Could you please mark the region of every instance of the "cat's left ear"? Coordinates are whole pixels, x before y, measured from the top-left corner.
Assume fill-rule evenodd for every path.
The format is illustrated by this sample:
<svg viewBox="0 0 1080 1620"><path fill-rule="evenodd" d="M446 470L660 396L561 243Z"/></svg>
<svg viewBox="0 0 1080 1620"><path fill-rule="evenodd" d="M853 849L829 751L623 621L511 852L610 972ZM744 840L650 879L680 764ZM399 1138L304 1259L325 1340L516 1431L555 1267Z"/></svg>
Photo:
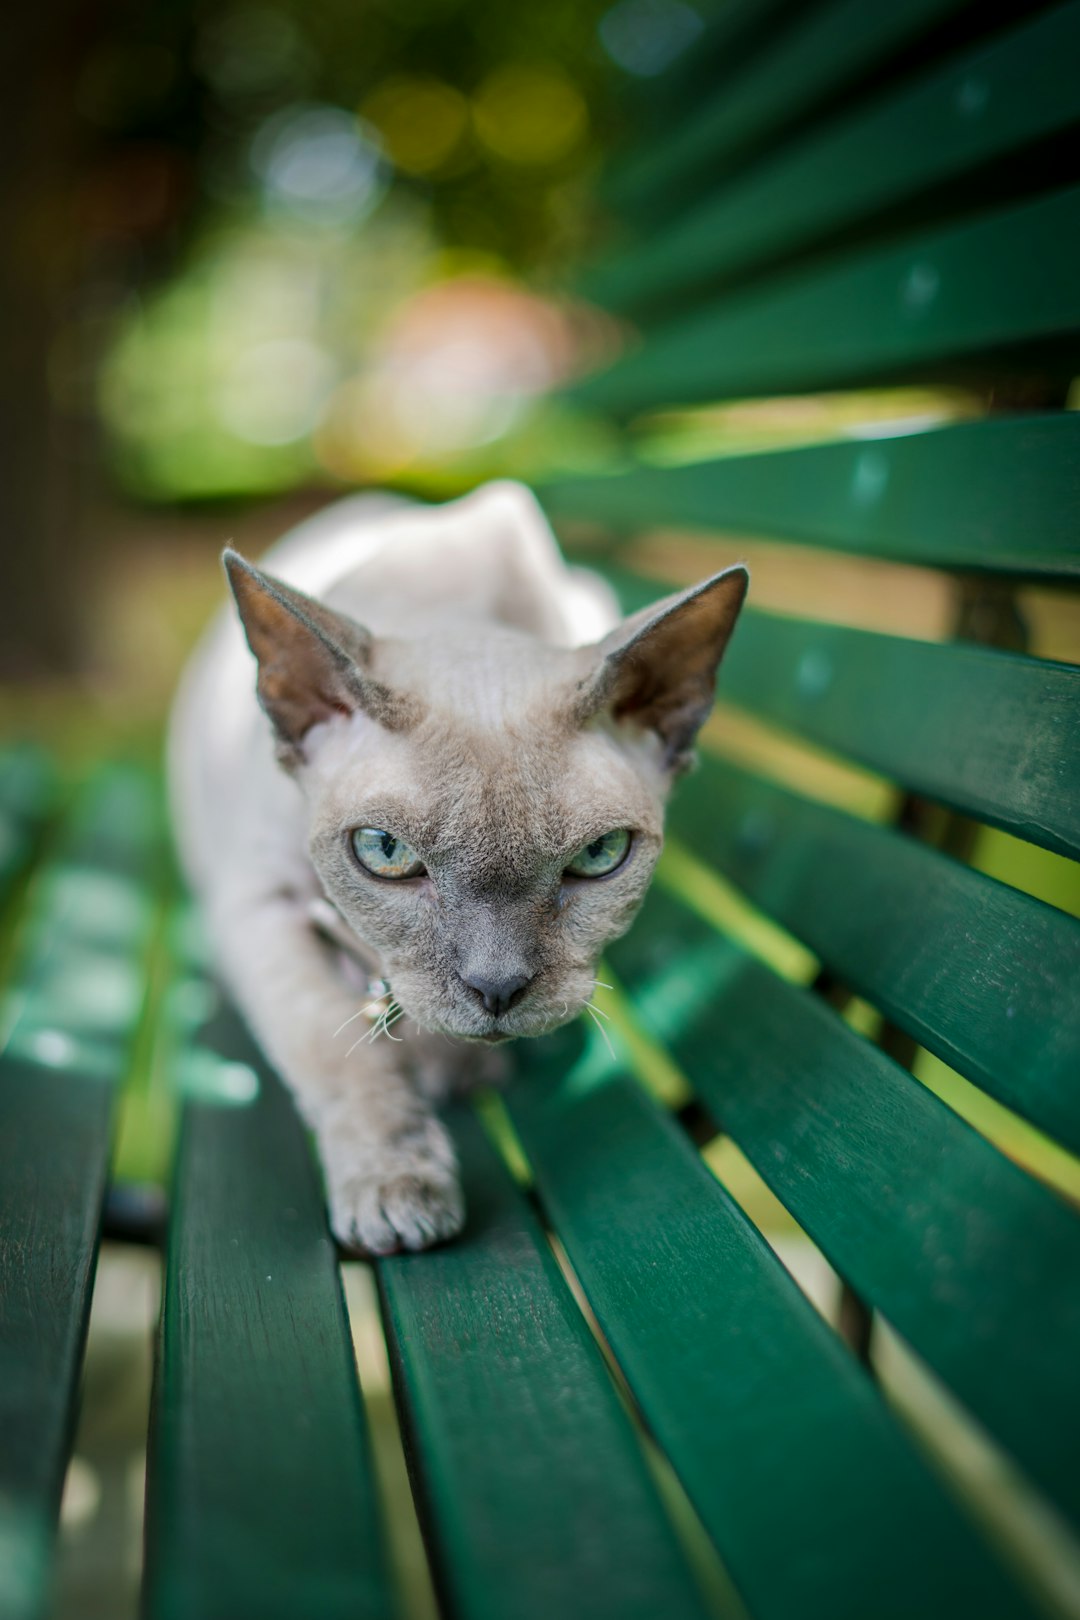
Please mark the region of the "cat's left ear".
<svg viewBox="0 0 1080 1620"><path fill-rule="evenodd" d="M743 603L749 583L748 569L739 563L700 584L669 597L629 617L592 650L597 660L578 691L574 715L579 725L601 713L654 731L663 742L665 764L673 773L688 766L695 736L712 708L717 670Z"/></svg>
<svg viewBox="0 0 1080 1620"><path fill-rule="evenodd" d="M414 719L409 700L392 693L369 673L373 639L365 628L254 567L232 550L225 550L223 561L249 646L258 661L257 691L260 703L274 727L281 762L290 766L302 758L302 741L310 728L337 715L362 710L389 729L402 729Z"/></svg>

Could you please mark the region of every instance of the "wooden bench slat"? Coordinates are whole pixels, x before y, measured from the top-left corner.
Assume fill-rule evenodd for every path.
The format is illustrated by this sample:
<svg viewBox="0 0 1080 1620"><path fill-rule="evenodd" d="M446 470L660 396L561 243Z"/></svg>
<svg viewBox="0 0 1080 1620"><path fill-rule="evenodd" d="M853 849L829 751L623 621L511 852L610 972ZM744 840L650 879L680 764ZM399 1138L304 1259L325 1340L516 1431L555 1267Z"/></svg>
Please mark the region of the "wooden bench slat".
<svg viewBox="0 0 1080 1620"><path fill-rule="evenodd" d="M1052 10L933 71L923 79L813 135L712 193L701 205L583 276L582 294L610 309L629 310L652 306L737 273L754 264L807 247L843 227L849 227L1042 138L1064 130L1080 119L1080 87L1073 67L1080 52L1080 5L1070 4Z"/></svg>
<svg viewBox="0 0 1080 1620"><path fill-rule="evenodd" d="M110 771L89 786L73 806L56 852L38 875L29 899L26 941L3 1007L5 1042L0 1061L0 1527L0 1610L7 1620L30 1620L46 1612L51 1551L72 1435L106 1182L117 1086L127 1068L146 987L146 960L154 911L146 882L156 843L155 821L145 781ZM123 857L115 846L117 828L123 828Z"/></svg>
<svg viewBox="0 0 1080 1620"><path fill-rule="evenodd" d="M712 931L671 896L654 890L636 928L612 950L613 962L648 1029L667 1045L716 1119L838 1270L914 1347L1068 1516L1080 1519L1080 1478L1075 1465L1080 1386L1074 1372L1080 1358L1080 1220L1073 1209L1006 1159L910 1075L855 1033L817 996L785 982Z"/></svg>
<svg viewBox="0 0 1080 1620"><path fill-rule="evenodd" d="M625 533L653 526L697 528L778 539L842 552L938 567L1068 579L1080 576L1080 543L1072 510L1080 480L1080 412L1062 414L1006 417L865 441L848 441L664 467L641 466L605 477L566 478L543 487L540 494L554 516L594 519Z"/></svg>
<svg viewBox="0 0 1080 1620"><path fill-rule="evenodd" d="M758 54L736 80L677 125L675 133L624 159L605 185L606 197L614 208L654 221L666 217L741 155L827 101L832 94L871 71L935 26L963 9L968 0L896 0L887 8L868 8L858 0L834 0L828 5L811 7L791 26L778 28L775 46Z"/></svg>
<svg viewBox="0 0 1080 1620"><path fill-rule="evenodd" d="M724 4L701 15L702 31L661 72L624 85L621 92L624 127L633 131L641 151L650 135L655 139L677 119L685 116L687 107L713 97L719 84L727 82L768 43L792 12L792 0L725 0ZM615 154L610 167L600 177L599 193L603 196L609 179L613 187L619 183L620 168L635 161L634 151Z"/></svg>
<svg viewBox="0 0 1080 1620"><path fill-rule="evenodd" d="M575 1066L570 1031L561 1039L527 1045L507 1102L544 1204L647 1421L680 1477L752 1613L763 1620L805 1617L950 1620L966 1606L982 1614L1025 1613L1029 1608L918 1457L864 1372L823 1322L763 1240L667 1115L614 1064L597 1066L592 1048ZM919 1559L896 1557L900 1545L918 1545Z"/></svg>
<svg viewBox="0 0 1080 1620"><path fill-rule="evenodd" d="M602 372L579 383L568 396L576 402L629 415L650 407L736 397L845 387L906 377L977 372L984 357L983 370L998 376L1008 369L1008 351L1020 345L1040 346L1039 367L1066 381L1075 367L1080 346L1080 285L1072 272L1073 251L1080 236L1080 187L1074 186L960 225L952 225L821 268L780 278L761 290L741 292L651 333L648 341Z"/></svg>
<svg viewBox="0 0 1080 1620"><path fill-rule="evenodd" d="M399 1403L436 1575L450 1612L464 1620L604 1620L655 1620L656 1616L704 1615L704 1609L649 1476L642 1453L598 1350L560 1274L540 1227L474 1118L459 1107L451 1120L462 1163L469 1218L464 1236L447 1248L383 1261L378 1266Z"/></svg>
<svg viewBox="0 0 1080 1620"><path fill-rule="evenodd" d="M158 1620L286 1620L362 1620L394 1614L364 1417L341 1286L314 1162L294 1108L230 1008L213 1016L194 1049L176 1056L191 1072L192 1099L185 1103L175 1166L152 1419L147 1498L145 1614Z"/></svg>
<svg viewBox="0 0 1080 1620"><path fill-rule="evenodd" d="M11 748L0 752L0 905L6 904L17 880L31 859L35 834L53 806L55 798L55 780L46 757L32 748Z"/></svg>
<svg viewBox="0 0 1080 1620"><path fill-rule="evenodd" d="M731 701L850 756L907 787L1036 844L1078 858L1080 850L1080 668L963 643L931 644L754 612L747 615L724 669L724 694Z"/></svg>
<svg viewBox="0 0 1080 1620"><path fill-rule="evenodd" d="M863 995L938 1056L1076 1152L1080 1141L1080 921L898 832L803 797L720 760L707 759L679 793L672 825L698 851L822 958L842 982Z"/></svg>
<svg viewBox="0 0 1080 1620"><path fill-rule="evenodd" d="M965 643L929 643L746 609L724 661L720 689L728 701L846 755L906 787L1027 840L1072 857L1080 855L1080 668ZM608 567L604 571L628 613L655 600L660 590L676 588Z"/></svg>

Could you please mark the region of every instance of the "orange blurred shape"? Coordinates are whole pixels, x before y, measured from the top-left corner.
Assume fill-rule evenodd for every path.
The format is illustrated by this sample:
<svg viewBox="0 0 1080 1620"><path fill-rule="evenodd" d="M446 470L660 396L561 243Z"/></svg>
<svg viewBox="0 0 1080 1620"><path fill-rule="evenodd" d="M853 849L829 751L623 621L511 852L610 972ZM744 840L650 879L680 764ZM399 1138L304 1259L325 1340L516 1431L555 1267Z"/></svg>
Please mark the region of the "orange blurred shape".
<svg viewBox="0 0 1080 1620"><path fill-rule="evenodd" d="M529 400L561 384L575 365L579 340L576 319L557 305L493 276L469 275L430 286L408 301L392 320L367 372L347 380L333 394L316 436L315 448L321 462L339 477L364 480L387 477L413 466L426 466L494 441L516 424Z"/></svg>

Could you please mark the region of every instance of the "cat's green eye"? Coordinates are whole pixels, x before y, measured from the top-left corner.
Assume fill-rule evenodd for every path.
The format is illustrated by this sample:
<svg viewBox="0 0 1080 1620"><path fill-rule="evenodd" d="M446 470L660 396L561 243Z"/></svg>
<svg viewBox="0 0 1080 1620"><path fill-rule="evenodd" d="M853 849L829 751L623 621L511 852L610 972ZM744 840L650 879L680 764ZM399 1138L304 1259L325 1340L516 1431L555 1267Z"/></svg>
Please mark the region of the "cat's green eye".
<svg viewBox="0 0 1080 1620"><path fill-rule="evenodd" d="M352 848L359 863L374 875L389 879L404 879L423 875L425 868L415 851L403 840L384 830L367 827L354 829L351 835Z"/></svg>
<svg viewBox="0 0 1080 1620"><path fill-rule="evenodd" d="M602 877L612 872L622 864L630 848L631 836L627 829L614 829L593 840L578 851L566 868L567 873L581 877Z"/></svg>

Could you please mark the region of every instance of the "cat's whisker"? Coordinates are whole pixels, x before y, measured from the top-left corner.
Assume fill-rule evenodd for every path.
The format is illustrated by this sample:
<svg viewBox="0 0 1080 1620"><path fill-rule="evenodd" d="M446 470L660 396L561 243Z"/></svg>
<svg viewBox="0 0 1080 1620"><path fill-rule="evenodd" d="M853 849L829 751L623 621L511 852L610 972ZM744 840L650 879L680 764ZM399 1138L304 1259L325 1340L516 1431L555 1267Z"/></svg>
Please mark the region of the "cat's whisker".
<svg viewBox="0 0 1080 1620"><path fill-rule="evenodd" d="M374 1024L351 1046L346 1054L347 1059L358 1046L367 1042L374 1042L381 1030L384 1021L390 1009L386 1008L380 1015Z"/></svg>
<svg viewBox="0 0 1080 1620"><path fill-rule="evenodd" d="M613 990L614 987L606 982L595 979L593 981L593 986L609 990Z"/></svg>
<svg viewBox="0 0 1080 1620"><path fill-rule="evenodd" d="M391 1002L376 1025L371 1033L372 1044L381 1035L386 1035L389 1039L400 1043L402 1038L390 1034L391 1025L397 1022L404 1014L404 1009L395 1002Z"/></svg>
<svg viewBox="0 0 1080 1620"><path fill-rule="evenodd" d="M375 1008L380 1005L381 998L370 1002L365 1006L361 1007L342 1023L334 1033L335 1040L347 1026L355 1021L355 1019L366 1013L370 1012Z"/></svg>
<svg viewBox="0 0 1080 1620"><path fill-rule="evenodd" d="M597 1011L590 1003L585 1003L585 1010L590 1013L613 1061L616 1061L616 1054L608 1033L605 1027L596 1015Z"/></svg>
<svg viewBox="0 0 1080 1620"><path fill-rule="evenodd" d="M386 1009L375 1023L372 1028L364 1038L374 1045L380 1036L384 1031L389 1009Z"/></svg>
<svg viewBox="0 0 1080 1620"><path fill-rule="evenodd" d="M587 1004L592 1012L609 1021L612 1016L591 1002L587 1003Z"/></svg>

